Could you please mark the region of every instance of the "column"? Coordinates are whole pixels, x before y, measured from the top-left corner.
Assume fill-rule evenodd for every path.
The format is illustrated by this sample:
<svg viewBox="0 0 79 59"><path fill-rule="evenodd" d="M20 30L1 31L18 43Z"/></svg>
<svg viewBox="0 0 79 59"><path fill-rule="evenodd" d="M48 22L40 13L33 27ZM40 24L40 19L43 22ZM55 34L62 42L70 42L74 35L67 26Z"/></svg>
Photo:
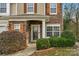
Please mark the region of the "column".
<svg viewBox="0 0 79 59"><path fill-rule="evenodd" d="M45 21L42 21L42 38L45 38Z"/></svg>
<svg viewBox="0 0 79 59"><path fill-rule="evenodd" d="M28 26L27 28L28 25L26 20L25 24L25 28L26 38L26 45L29 46L29 31L27 31Z"/></svg>

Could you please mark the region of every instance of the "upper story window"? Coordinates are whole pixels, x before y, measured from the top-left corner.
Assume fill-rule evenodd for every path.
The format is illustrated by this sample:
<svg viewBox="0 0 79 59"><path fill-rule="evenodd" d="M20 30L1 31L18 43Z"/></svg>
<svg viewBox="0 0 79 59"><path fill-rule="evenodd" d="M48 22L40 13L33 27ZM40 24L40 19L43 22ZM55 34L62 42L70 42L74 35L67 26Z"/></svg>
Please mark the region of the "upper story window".
<svg viewBox="0 0 79 59"><path fill-rule="evenodd" d="M56 8L56 3L51 3L50 6L50 14L56 14L57 13Z"/></svg>
<svg viewBox="0 0 79 59"><path fill-rule="evenodd" d="M0 3L0 13L6 13L6 9L7 9L6 3Z"/></svg>
<svg viewBox="0 0 79 59"><path fill-rule="evenodd" d="M32 3L28 3L27 6L27 13L34 13L34 4Z"/></svg>
<svg viewBox="0 0 79 59"><path fill-rule="evenodd" d="M0 16L6 16L10 15L10 4L8 3L0 3Z"/></svg>

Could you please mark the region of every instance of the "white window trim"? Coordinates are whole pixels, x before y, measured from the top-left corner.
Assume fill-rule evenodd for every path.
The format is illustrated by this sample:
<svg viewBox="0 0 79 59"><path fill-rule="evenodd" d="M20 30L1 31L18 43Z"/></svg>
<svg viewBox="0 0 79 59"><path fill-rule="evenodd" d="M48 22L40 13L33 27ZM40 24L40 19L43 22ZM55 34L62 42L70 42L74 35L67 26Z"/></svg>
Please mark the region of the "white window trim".
<svg viewBox="0 0 79 59"><path fill-rule="evenodd" d="M56 5L56 13L51 13L51 2L50 5L50 15L56 15L57 13L57 2Z"/></svg>
<svg viewBox="0 0 79 59"><path fill-rule="evenodd" d="M60 26L60 24L47 24L47 26Z"/></svg>
<svg viewBox="0 0 79 59"><path fill-rule="evenodd" d="M9 16L10 14L10 3L6 3L7 7L7 9L6 13L0 13L0 16Z"/></svg>
<svg viewBox="0 0 79 59"><path fill-rule="evenodd" d="M44 15L46 15L46 6L45 8L46 4L45 2L44 5Z"/></svg>
<svg viewBox="0 0 79 59"><path fill-rule="evenodd" d="M16 2L16 14L17 16L18 8L18 4Z"/></svg>
<svg viewBox="0 0 79 59"><path fill-rule="evenodd" d="M58 26L60 27L60 24L47 24L46 27L49 26L53 26L51 27ZM59 36L60 38L61 34L61 28L59 28L59 33L60 31ZM48 37L47 36L46 34L46 37L47 38L50 38ZM47 34L47 30L46 28L46 33ZM53 33L53 35L54 35L54 34Z"/></svg>
<svg viewBox="0 0 79 59"><path fill-rule="evenodd" d="M21 24L14 24L14 29L14 30L19 29L20 32L20 25ZM15 28L16 25L19 25L19 27L17 28Z"/></svg>
<svg viewBox="0 0 79 59"><path fill-rule="evenodd" d="M28 12L28 2L27 4L27 14L34 14L34 2L33 5L33 12Z"/></svg>

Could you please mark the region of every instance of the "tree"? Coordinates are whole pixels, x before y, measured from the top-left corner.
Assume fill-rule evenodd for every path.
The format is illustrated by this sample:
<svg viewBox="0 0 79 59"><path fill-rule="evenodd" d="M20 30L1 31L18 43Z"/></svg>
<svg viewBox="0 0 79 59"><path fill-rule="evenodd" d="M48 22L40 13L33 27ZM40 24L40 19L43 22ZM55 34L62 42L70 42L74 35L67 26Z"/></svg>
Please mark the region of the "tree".
<svg viewBox="0 0 79 59"><path fill-rule="evenodd" d="M78 26L79 24L78 25L79 17L79 4L78 3L74 4L76 3L69 3L68 5L68 3L64 5L64 25L67 26L68 25L70 21L76 25L75 28L76 28L75 35L77 40L78 40L79 30ZM65 27L65 29L66 29L66 28Z"/></svg>

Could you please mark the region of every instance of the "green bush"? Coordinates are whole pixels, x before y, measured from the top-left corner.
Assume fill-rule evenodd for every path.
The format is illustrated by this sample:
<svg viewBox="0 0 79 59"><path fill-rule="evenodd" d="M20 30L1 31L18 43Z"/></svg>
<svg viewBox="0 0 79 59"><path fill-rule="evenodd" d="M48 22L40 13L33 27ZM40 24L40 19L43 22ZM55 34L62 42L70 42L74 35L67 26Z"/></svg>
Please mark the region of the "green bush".
<svg viewBox="0 0 79 59"><path fill-rule="evenodd" d="M66 39L62 37L50 37L49 40L51 47L64 47L65 46L64 43Z"/></svg>
<svg viewBox="0 0 79 59"><path fill-rule="evenodd" d="M3 31L0 35L0 54L6 54L13 53L20 50L25 48L26 44L25 42L26 42L22 33L13 31L12 32L5 31L4 33Z"/></svg>
<svg viewBox="0 0 79 59"><path fill-rule="evenodd" d="M61 35L61 37L56 36L52 36L49 38L45 39L41 39L37 40L36 45L38 50L41 49L45 49L51 47L73 47L75 44L75 37L72 32L66 31L64 31Z"/></svg>
<svg viewBox="0 0 79 59"><path fill-rule="evenodd" d="M48 39L42 38L40 39L38 39L36 43L37 50L50 48L50 44Z"/></svg>
<svg viewBox="0 0 79 59"><path fill-rule="evenodd" d="M49 39L49 40L51 47L54 47L56 43L57 42L53 42L57 40L57 37L53 36L52 35Z"/></svg>
<svg viewBox="0 0 79 59"><path fill-rule="evenodd" d="M72 32L68 31L64 31L63 33L62 31L61 37L64 37L70 39L75 40L75 36Z"/></svg>
<svg viewBox="0 0 79 59"><path fill-rule="evenodd" d="M67 41L68 41L67 44L69 44L70 46L73 46L75 43L76 42L75 35L72 32L69 31L64 31L64 32L62 32L61 37L63 37L67 39ZM70 42L68 43L68 42Z"/></svg>
<svg viewBox="0 0 79 59"><path fill-rule="evenodd" d="M75 43L75 41L70 39L68 39L64 37L50 37L49 40L51 47L72 47Z"/></svg>
<svg viewBox="0 0 79 59"><path fill-rule="evenodd" d="M53 37L53 36L49 38L49 40L51 47L72 47L75 43L75 37L72 32L66 31L64 31L61 35L61 37Z"/></svg>

